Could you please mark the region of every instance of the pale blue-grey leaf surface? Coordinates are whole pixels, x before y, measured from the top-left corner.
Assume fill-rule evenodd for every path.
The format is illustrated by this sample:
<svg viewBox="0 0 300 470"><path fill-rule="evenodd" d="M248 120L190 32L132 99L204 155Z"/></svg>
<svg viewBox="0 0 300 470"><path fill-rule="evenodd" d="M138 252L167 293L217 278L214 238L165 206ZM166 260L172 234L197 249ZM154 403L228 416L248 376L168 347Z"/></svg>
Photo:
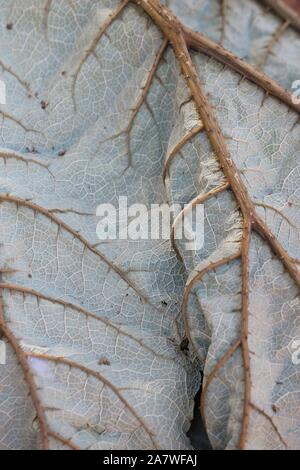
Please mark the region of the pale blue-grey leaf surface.
<svg viewBox="0 0 300 470"><path fill-rule="evenodd" d="M215 113L230 154L230 163L246 189L250 205L276 244L253 231L249 245L247 289L249 295L245 321L245 276L241 253L244 236L244 221L236 192L230 186L221 167L218 155L186 76L181 73L180 60L160 30L136 2L109 0L29 0L18 2L1 0L0 78L6 85L7 104L1 104L0 165L0 253L2 306L0 328L6 347L6 364L0 366L0 447L4 449L46 448L57 449L186 449L191 447L187 434L193 415L193 400L200 387L200 367L204 370L202 409L210 441L214 448L236 448L263 449L299 448L299 366L292 359L292 344L300 336L298 267L299 263L299 115L279 100L216 60L194 51L190 56ZM98 204L109 203L118 206L120 196L128 198L128 204L187 204L195 210L199 201L205 203L204 242L202 249L186 250L186 240L175 239L183 210L174 221L171 240L112 240L101 243L96 234ZM233 9L223 21L223 44L253 62L261 60L281 21L269 13L259 20L260 7L247 1ZM278 55L268 55L262 69L288 87L298 71L294 50L300 38L287 27L274 46ZM201 2L209 19L200 30L220 42L215 2ZM192 25L187 8L181 18L198 30L198 15ZM240 335L250 348L246 362ZM189 349L180 347L186 333L190 341ZM262 52L253 56L253 37L261 37L254 49ZM247 22L241 36L239 15ZM282 56L290 65L282 68Z"/></svg>

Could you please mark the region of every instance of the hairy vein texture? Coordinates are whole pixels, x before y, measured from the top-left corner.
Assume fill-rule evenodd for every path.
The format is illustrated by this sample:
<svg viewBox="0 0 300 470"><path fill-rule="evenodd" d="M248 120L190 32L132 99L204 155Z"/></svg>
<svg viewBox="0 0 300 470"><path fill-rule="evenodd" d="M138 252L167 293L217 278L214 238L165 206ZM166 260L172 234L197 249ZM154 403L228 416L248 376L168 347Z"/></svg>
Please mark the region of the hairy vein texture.
<svg viewBox="0 0 300 470"><path fill-rule="evenodd" d="M196 207L198 202L204 204L204 246L192 252L185 249L187 240L176 239L176 232L181 226L174 224L174 244L189 273L184 295L182 312L190 341L204 365L204 383L201 407L211 442L215 448L274 449L299 448L299 366L292 363L292 343L300 334L299 314L300 310L299 285L292 279L299 266L299 206L297 198L298 186L299 116L277 100L266 95L265 91L205 55L194 53L192 59L222 131L229 153L227 172L234 178L240 178L247 195L246 209L237 207L238 189L236 195L226 182L217 156L205 133L201 132L186 143L168 167L167 187L173 202L183 200ZM262 236L267 233L279 242L285 253L284 257L294 268L290 273L282 263L279 252L271 250L270 245ZM260 217L264 230L249 230L243 212L250 218ZM209 129L209 134L217 129Z"/></svg>
<svg viewBox="0 0 300 470"><path fill-rule="evenodd" d="M1 367L0 448L125 449L188 448L190 444L186 436L192 416L194 396L199 386L199 373L195 359L182 353L179 346L184 332L179 312L185 276L168 240L100 242L96 235L96 208L101 202L117 205L119 196L126 196L129 203L160 204L168 200L161 176L165 157L184 133L199 125L197 114L174 54L158 29L142 11L125 1L60 1L44 2L29 0L25 2L0 2L1 30L0 54L2 69L1 79L5 81L7 90L7 105L1 105L0 192L1 287L2 295L1 332L7 344L8 363Z"/></svg>
<svg viewBox="0 0 300 470"><path fill-rule="evenodd" d="M294 81L298 80L300 76L299 54L300 44L299 34L293 27L286 18L281 17L264 3L273 3L253 0L166 0L165 2L188 27L205 35L214 41L264 72L277 81L284 87L290 90Z"/></svg>

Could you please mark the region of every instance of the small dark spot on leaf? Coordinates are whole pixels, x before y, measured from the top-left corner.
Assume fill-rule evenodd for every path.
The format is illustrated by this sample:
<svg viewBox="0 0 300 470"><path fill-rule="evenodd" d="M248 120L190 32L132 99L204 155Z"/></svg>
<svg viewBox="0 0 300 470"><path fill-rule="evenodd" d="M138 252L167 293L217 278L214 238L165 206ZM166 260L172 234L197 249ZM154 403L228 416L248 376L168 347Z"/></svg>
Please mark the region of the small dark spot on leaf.
<svg viewBox="0 0 300 470"><path fill-rule="evenodd" d="M273 412L276 413L277 413L278 409L276 406L276 405L273 404L272 407Z"/></svg>
<svg viewBox="0 0 300 470"><path fill-rule="evenodd" d="M8 23L6 26L7 30L12 30L13 28L13 23Z"/></svg>
<svg viewBox="0 0 300 470"><path fill-rule="evenodd" d="M104 365L108 366L112 364L110 362L106 357L102 357L98 362L99 365Z"/></svg>
<svg viewBox="0 0 300 470"><path fill-rule="evenodd" d="M188 338L185 337L181 342L180 345L180 350L183 352L188 352L189 350L189 342Z"/></svg>
<svg viewBox="0 0 300 470"><path fill-rule="evenodd" d="M169 304L164 300L160 303L164 306L167 306Z"/></svg>
<svg viewBox="0 0 300 470"><path fill-rule="evenodd" d="M66 154L66 150L61 150L58 154L58 156L64 156Z"/></svg>
<svg viewBox="0 0 300 470"><path fill-rule="evenodd" d="M65 76L67 72L66 71L62 71L61 74L63 76Z"/></svg>
<svg viewBox="0 0 300 470"><path fill-rule="evenodd" d="M32 274L29 273L28 276L28 278L32 279L30 278L32 278Z"/></svg>
<svg viewBox="0 0 300 470"><path fill-rule="evenodd" d="M41 104L41 108L44 110L48 107L49 103L43 100L40 104Z"/></svg>
<svg viewBox="0 0 300 470"><path fill-rule="evenodd" d="M293 204L290 202L288 202L288 206L291 207L292 207Z"/></svg>

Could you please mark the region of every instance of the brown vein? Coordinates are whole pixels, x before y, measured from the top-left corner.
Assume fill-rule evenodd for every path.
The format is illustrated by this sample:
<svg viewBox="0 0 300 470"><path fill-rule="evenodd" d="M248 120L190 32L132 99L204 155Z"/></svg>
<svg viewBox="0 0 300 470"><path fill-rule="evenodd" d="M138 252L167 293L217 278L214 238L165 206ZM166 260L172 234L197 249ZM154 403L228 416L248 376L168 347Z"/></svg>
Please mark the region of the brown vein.
<svg viewBox="0 0 300 470"><path fill-rule="evenodd" d="M72 84L72 94L74 107L76 111L75 91L76 83L81 70L86 61L90 55L94 53L98 43L116 18L120 15L129 2L131 0L123 0L118 6L113 13L111 13L100 28L98 32L88 48L75 71Z"/></svg>
<svg viewBox="0 0 300 470"><path fill-rule="evenodd" d="M162 43L162 44L157 54L154 62L150 70L145 83L141 88L142 92L136 104L132 110L132 114L130 118L129 122L127 126L124 130L112 137L112 138L116 138L123 134L126 134L126 141L128 160L128 165L126 169L132 166L132 161L131 138L131 134L134 124L136 118L143 104L146 103L147 96L154 77L156 73L162 57L166 49L168 44L168 40L166 38ZM150 108L148 105L148 110Z"/></svg>
<svg viewBox="0 0 300 470"><path fill-rule="evenodd" d="M257 68L261 69L262 67L263 69L266 64L269 56L272 52L272 50L275 45L280 39L290 24L288 20L287 20L279 26L272 37L271 38L266 47L266 51L261 60L257 65Z"/></svg>
<svg viewBox="0 0 300 470"><path fill-rule="evenodd" d="M263 3L269 7L273 10L281 17L289 22L293 28L300 32L300 17L295 10L288 6L287 2L280 0L258 0L262 3Z"/></svg>
<svg viewBox="0 0 300 470"><path fill-rule="evenodd" d="M211 262L204 268L195 275L187 284L184 291L182 306L182 314L184 322L185 327L185 331L188 338L196 353L197 352L197 348L194 343L192 337L191 332L191 328L189 322L189 318L187 310L188 301L191 291L195 284L201 280L207 273L231 262L241 257L241 253L240 251L236 253L215 262Z"/></svg>
<svg viewBox="0 0 300 470"><path fill-rule="evenodd" d="M94 247L83 237L77 232L68 225L51 213L46 209L33 203L14 196L0 194L0 201L4 201L16 204L18 206L27 207L31 209L35 212L43 215L54 222L58 227L63 229L70 233L73 237L77 239L88 249L100 258L107 266L121 277L126 283L129 287L133 289L136 294L145 302L153 307L157 310L160 311L155 305L150 302L147 298L134 284L126 275L121 269L116 266L110 261L99 251Z"/></svg>
<svg viewBox="0 0 300 470"><path fill-rule="evenodd" d="M220 7L221 25L221 34L220 43L222 46L225 40L225 35L226 19L227 1L228 0L220 0Z"/></svg>
<svg viewBox="0 0 300 470"><path fill-rule="evenodd" d="M143 104L144 103L155 122L155 119L152 111L147 101L147 97L154 77L156 76L156 78L162 86L164 86L161 80L156 74L158 68L161 60L166 49L169 41L165 39L162 44L157 54L154 62L149 72L144 85L141 88L142 92L135 106L131 109L132 113L130 117L129 122L126 128L107 138L101 141L99 144L102 144L108 141L116 139L121 136L125 134L126 136L126 143L127 151L121 156L127 156L128 160L128 164L123 173L129 168L132 167L132 156L133 158L131 147L131 132L133 128L135 120Z"/></svg>
<svg viewBox="0 0 300 470"><path fill-rule="evenodd" d="M244 408L239 445L240 449L244 449L246 444L247 435L249 426L250 414L251 392L251 379L250 358L250 354L248 342L249 326L249 257L250 246L252 226L252 219L247 215L245 215L244 224L244 230L242 244L242 304L241 327L241 342L244 365Z"/></svg>
<svg viewBox="0 0 300 470"><path fill-rule="evenodd" d="M30 97L33 97L34 95L30 89L29 84L23 80L13 71L11 67L7 66L0 60L0 67L6 72L13 76L26 90Z"/></svg>
<svg viewBox="0 0 300 470"><path fill-rule="evenodd" d="M166 177L170 174L169 173L170 166L174 158L180 151L184 146L187 143L194 137L204 129L202 122L200 125L198 125L191 130L176 144L167 157L164 163L163 174L163 180L165 181Z"/></svg>
<svg viewBox="0 0 300 470"><path fill-rule="evenodd" d="M48 428L46 418L40 400L36 385L32 374L26 359L26 356L19 345L17 340L13 334L8 327L5 321L3 309L3 302L1 296L0 301L0 330L2 334L6 339L12 348L21 367L23 371L24 377L27 384L28 388L32 401L34 407L36 412L39 425L39 427L41 434L42 449L47 450L49 446L48 439Z"/></svg>
<svg viewBox="0 0 300 470"><path fill-rule="evenodd" d="M73 368L80 370L88 376L91 376L102 382L104 386L108 387L117 397L129 411L144 430L148 435L153 445L154 449L160 449L154 438L155 433L151 431L143 420L136 412L134 409L119 391L117 387L113 384L101 374L71 360L63 357L49 356L51 355L34 353L26 353L27 358L36 358L38 359L56 363L58 365L62 364L67 366Z"/></svg>
<svg viewBox="0 0 300 470"><path fill-rule="evenodd" d="M293 258L291 258L287 252L278 241L272 232L261 218L256 214L258 213L253 213L252 217L253 219L253 223L252 227L261 237L263 240L267 241L272 250L277 256L283 264L288 272L295 282L299 289L300 287L300 274L295 262Z"/></svg>
<svg viewBox="0 0 300 470"><path fill-rule="evenodd" d="M264 208L267 213L268 208L270 210L271 210L276 213L290 225L296 230L300 231L300 227L299 227L294 223L283 213L283 209L281 209L281 210L271 205L261 202L255 202L254 204L255 206Z"/></svg>
<svg viewBox="0 0 300 470"><path fill-rule="evenodd" d="M256 213L254 205L249 196L248 192L232 159L220 127L215 117L212 107L208 101L194 65L189 54L187 46L193 46L205 53L209 50L215 58L226 64L234 65L239 72L243 71L253 78L270 93L280 98L299 112L300 107L292 106L290 95L275 83L259 72L251 68L217 45L198 34L184 28L175 16L165 7L161 6L158 1L148 0L135 0L151 17L169 39L180 62L182 70L193 96L213 149L219 160L221 166L240 207L244 220L244 229L242 245L242 315L241 338L245 375L244 400L244 412L239 446L244 449L246 442L249 423L251 386L250 355L248 344L249 289L249 248L252 228L267 241L274 252L280 259L300 289L300 274L295 264L265 224ZM191 288L191 283L184 293L183 311L185 326L190 337L186 309L188 295ZM230 260L223 259L222 263L228 263ZM199 273L200 279L204 273ZM192 281L197 281L197 275Z"/></svg>
<svg viewBox="0 0 300 470"><path fill-rule="evenodd" d="M34 164L46 169L50 174L54 179L54 176L50 170L49 168L50 164L45 164L36 160L29 158L27 158L15 152L7 151L0 151L0 158L4 159L5 163L7 159L12 159L23 162L27 165L30 163Z"/></svg>
<svg viewBox="0 0 300 470"><path fill-rule="evenodd" d="M43 21L45 32L46 38L48 38L48 37L49 17L51 9L52 4L52 0L46 0L46 3L44 9L44 17Z"/></svg>
<svg viewBox="0 0 300 470"><path fill-rule="evenodd" d="M205 380L205 383L202 391L201 398L201 403L200 405L201 415L204 421L205 419L205 402L207 393L210 385L213 380L217 375L218 373L224 366L234 354L236 351L241 345L241 339L238 339L227 351L218 361L211 372L207 377Z"/></svg>
<svg viewBox="0 0 300 470"><path fill-rule="evenodd" d="M94 213L84 212L85 211L80 211L73 209L69 209L65 208L67 209L49 209L49 213L67 214L71 213L75 215L83 216L94 217L95 215Z"/></svg>
<svg viewBox="0 0 300 470"><path fill-rule="evenodd" d="M213 109L208 100L188 51L184 32L184 28L174 15L165 7L162 7L158 2L153 3L153 0L136 0L161 28L165 35L168 37L181 64L182 70L195 101L199 114L204 125L209 139L213 149L219 160L221 166L240 207L244 217L250 216L253 221L253 229L257 231L269 244L272 249L279 257L300 289L300 274L294 263L267 226L255 212L255 207L248 193L247 189L235 164L231 157L225 138L214 114Z"/></svg>
<svg viewBox="0 0 300 470"><path fill-rule="evenodd" d="M184 216L185 212L193 208L199 204L201 204L220 193L230 188L229 182L225 182L225 183L217 187L216 187L204 194L199 195L193 199L190 203L183 208L176 218L172 226L170 237L172 247L178 259L183 262L183 259L177 246L176 239L175 240L176 229L178 225Z"/></svg>
<svg viewBox="0 0 300 470"><path fill-rule="evenodd" d="M117 335L121 335L125 336L138 344L152 354L157 357L162 357L168 359L166 356L158 354L155 350L143 343L142 339L137 339L136 337L129 333L121 329L121 327L117 326L109 320L107 318L98 316L84 307L65 301L61 299L57 299L50 296L45 295L33 289L23 286L11 283L6 283L0 282L0 289L7 289L7 290L20 293L24 295L30 295L38 299L63 306L65 310L68 308L74 311L80 312L87 317L98 321L111 328L116 331Z"/></svg>
<svg viewBox="0 0 300 470"><path fill-rule="evenodd" d="M41 133L40 132L34 129L28 128L23 124L21 120L10 114L0 109L0 115L2 115L4 121L4 119L6 119L11 121L18 125L26 132L32 132L37 134Z"/></svg>
<svg viewBox="0 0 300 470"><path fill-rule="evenodd" d="M51 431L49 431L48 435L54 439L58 441L65 446L68 446L70 449L75 450L81 450L80 447L79 447L72 442L71 439L67 439L61 436L55 432Z"/></svg>
<svg viewBox="0 0 300 470"><path fill-rule="evenodd" d="M212 41L201 34L183 26L182 29L187 46L206 55L215 59L241 75L265 90L268 94L273 96L289 106L292 109L300 113L300 105L293 102L292 94L279 85L278 83L262 72L236 56L232 53Z"/></svg>
<svg viewBox="0 0 300 470"><path fill-rule="evenodd" d="M288 446L286 442L283 438L279 430L273 420L264 410L260 408L256 405L252 403L250 403L250 406L258 413L264 416L269 422L282 443L287 449L288 447Z"/></svg>

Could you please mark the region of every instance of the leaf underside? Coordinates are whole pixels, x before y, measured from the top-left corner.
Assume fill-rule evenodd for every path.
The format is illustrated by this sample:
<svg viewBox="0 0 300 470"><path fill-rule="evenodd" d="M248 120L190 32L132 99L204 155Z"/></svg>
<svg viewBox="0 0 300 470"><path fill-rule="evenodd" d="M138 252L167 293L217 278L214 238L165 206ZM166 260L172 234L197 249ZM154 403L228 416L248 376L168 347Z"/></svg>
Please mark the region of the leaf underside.
<svg viewBox="0 0 300 470"><path fill-rule="evenodd" d="M187 49L189 33L157 0L128 1L108 0L27 0L21 3L1 0L0 79L6 83L7 105L0 105L1 125L0 231L1 293L0 333L7 346L7 362L0 366L0 449L187 449L192 447L186 435L193 417L193 400L200 386L200 371L205 372L200 405L210 441L215 449L300 449L299 367L292 360L292 342L300 337L299 208L299 112L288 94L251 69L246 76L237 72L236 62L228 65L204 52ZM271 11L261 17L261 6L255 2L225 2L220 16L214 13L218 2L205 2L189 22L194 3L170 1L170 7L188 24L249 61L288 88L298 73L297 50L300 39L297 30L288 25L273 39L284 20ZM96 208L101 202L118 206L118 197L127 196L129 204L180 203L196 210L198 204L205 204L204 247L190 252L176 236L184 211L173 221L171 240L118 240L101 243L96 235ZM179 347L186 334L189 340L189 352Z"/></svg>
<svg viewBox="0 0 300 470"><path fill-rule="evenodd" d="M165 0L165 4L169 6L186 26L198 31L241 58L247 61L277 81L284 87L290 89L293 82L299 79L300 73L299 51L300 45L300 39L299 32L287 18L281 17L268 7L268 3L254 0Z"/></svg>

